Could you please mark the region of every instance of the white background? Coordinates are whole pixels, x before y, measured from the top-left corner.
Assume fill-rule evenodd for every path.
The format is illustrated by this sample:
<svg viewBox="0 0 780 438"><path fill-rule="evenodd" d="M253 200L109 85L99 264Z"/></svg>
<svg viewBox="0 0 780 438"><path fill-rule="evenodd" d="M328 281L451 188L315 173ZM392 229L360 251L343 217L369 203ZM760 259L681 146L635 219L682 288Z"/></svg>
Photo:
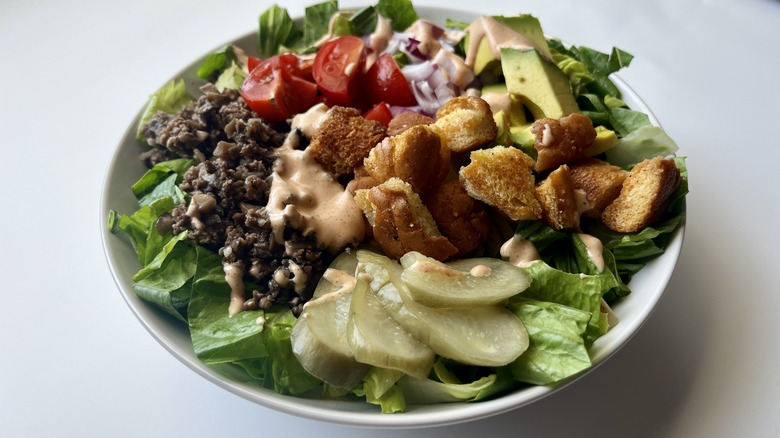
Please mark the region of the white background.
<svg viewBox="0 0 780 438"><path fill-rule="evenodd" d="M117 142L147 97L184 66L214 47L254 29L258 14L271 4L267 1L86 1L3 0L0 4L0 390L0 435L10 437L59 436L333 436L354 435L429 437L479 436L682 437L776 436L780 427L780 332L780 293L777 282L780 259L778 173L780 2L767 0L543 1L422 1L418 4L466 9L486 14L532 13L539 17L546 32L573 43L607 51L615 45L637 56L622 77L642 96L686 157L690 175L687 230L679 265L658 308L635 338L602 366L569 387L530 406L487 419L449 427L420 430L368 430L304 420L263 408L225 391L186 368L158 344L134 317L114 285L102 252L98 209L104 173ZM304 1L285 2L292 15L302 14Z"/></svg>

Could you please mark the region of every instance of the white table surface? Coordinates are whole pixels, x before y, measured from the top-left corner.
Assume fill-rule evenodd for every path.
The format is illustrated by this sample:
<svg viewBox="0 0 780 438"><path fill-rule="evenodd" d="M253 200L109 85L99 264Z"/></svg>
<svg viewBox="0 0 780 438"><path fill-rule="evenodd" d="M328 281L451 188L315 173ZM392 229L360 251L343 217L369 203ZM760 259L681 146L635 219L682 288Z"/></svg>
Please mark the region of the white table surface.
<svg viewBox="0 0 780 438"><path fill-rule="evenodd" d="M214 47L255 28L257 15L271 3L265 0L191 1L3 0L0 4L0 258L0 436L190 436L382 436L439 437L468 436L690 437L777 436L780 426L780 313L778 213L780 96L780 2L765 0L548 1L507 1L425 0L418 4L472 8L486 14L534 12L548 33L607 52L614 44L637 56L622 76L644 99L689 160L690 188L686 237L679 265L658 308L634 339L602 366L569 387L530 406L487 419L454 426L420 430L367 430L300 419L255 405L212 384L181 364L153 339L131 313L111 278L100 242L98 208L104 174L117 141L146 98L183 66ZM299 0L286 3L292 14L301 14L305 3Z"/></svg>

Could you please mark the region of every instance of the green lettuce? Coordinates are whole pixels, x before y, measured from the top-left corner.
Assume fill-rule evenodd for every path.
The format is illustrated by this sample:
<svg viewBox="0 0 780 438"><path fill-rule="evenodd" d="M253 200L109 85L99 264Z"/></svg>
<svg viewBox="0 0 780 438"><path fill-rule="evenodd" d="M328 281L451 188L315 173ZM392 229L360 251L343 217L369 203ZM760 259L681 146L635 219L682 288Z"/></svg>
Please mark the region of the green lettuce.
<svg viewBox="0 0 780 438"><path fill-rule="evenodd" d="M303 42L304 46L310 46L328 32L331 18L339 9L338 0L331 0L316 4L306 7L305 14L303 32Z"/></svg>
<svg viewBox="0 0 780 438"><path fill-rule="evenodd" d="M643 125L634 130L618 140L617 145L606 152L606 158L612 164L622 167L627 167L652 157L672 155L677 152L678 147L674 140L670 137L659 127L651 125Z"/></svg>
<svg viewBox="0 0 780 438"><path fill-rule="evenodd" d="M199 68L196 73L198 77L204 80L211 80L213 76L220 74L225 70L233 63L237 61L234 46L230 44L221 48L210 54Z"/></svg>
<svg viewBox="0 0 780 438"><path fill-rule="evenodd" d="M190 293L191 281L195 273L195 248L182 241L187 236L185 231L169 240L151 262L134 275L133 291L140 297L155 304L162 309L179 319L186 322Z"/></svg>
<svg viewBox="0 0 780 438"><path fill-rule="evenodd" d="M535 261L523 268L532 278L531 286L523 292L522 297L560 304L587 312L590 316L586 330L586 340L591 343L604 334L608 330L607 314L601 311L602 296L613 286L613 282L608 275L590 275L566 272L552 267L543 261Z"/></svg>
<svg viewBox="0 0 780 438"><path fill-rule="evenodd" d="M508 366L516 380L538 385L548 385L569 377L591 367L591 363L585 340L585 332L591 315L587 312L558 304L520 297L512 299L509 307L521 320L528 331L529 339L529 347L521 356Z"/></svg>
<svg viewBox="0 0 780 438"><path fill-rule="evenodd" d="M125 215L114 212L110 212L109 226L112 233L116 234L123 233L128 236L137 255L139 263L144 266L152 260L167 242L167 237L157 232L156 223L160 216L169 212L174 208L174 201L169 197L163 197L141 207L135 212L129 215Z"/></svg>
<svg viewBox="0 0 780 438"><path fill-rule="evenodd" d="M376 5L376 9L380 15L390 20L394 31L402 31L406 29L419 19L419 17L411 1L412 0L379 0Z"/></svg>
<svg viewBox="0 0 780 438"><path fill-rule="evenodd" d="M247 75L239 64L235 62L231 62L230 66L225 69L218 77L215 83L215 87L218 91L223 92L226 90L239 90Z"/></svg>
<svg viewBox="0 0 780 438"><path fill-rule="evenodd" d="M404 375L402 371L388 369L377 367L372 367L363 379L362 384L357 386L352 392L359 397L364 397L368 403L379 405L382 413L392 413L403 412L406 408L406 400L404 394L396 384Z"/></svg>
<svg viewBox="0 0 780 438"><path fill-rule="evenodd" d="M272 5L260 15L258 22L257 45L258 55L263 59L276 55L282 46L291 47L301 38L303 34L301 30L295 23L290 16L287 10L276 5Z"/></svg>

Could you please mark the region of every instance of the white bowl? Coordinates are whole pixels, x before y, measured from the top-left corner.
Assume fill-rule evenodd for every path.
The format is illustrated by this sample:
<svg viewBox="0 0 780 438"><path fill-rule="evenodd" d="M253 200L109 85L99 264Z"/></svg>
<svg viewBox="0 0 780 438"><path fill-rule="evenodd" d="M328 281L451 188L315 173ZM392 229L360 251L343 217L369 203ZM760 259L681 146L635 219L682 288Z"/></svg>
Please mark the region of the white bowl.
<svg viewBox="0 0 780 438"><path fill-rule="evenodd" d="M129 243L108 231L105 222L110 210L129 214L137 208L137 202L129 187L147 170L137 157L143 150L135 138L135 131L142 109L135 117L119 143L106 173L100 209L102 241L109 267L123 297L138 319L155 339L184 364L210 381L227 390L263 406L297 416L334 423L373 427L418 427L443 425L469 421L502 413L529 404L565 387L569 383L584 376L586 372L555 386L537 386L519 389L495 399L471 403L465 403L409 406L407 412L391 415L381 414L376 406L361 402L330 400L313 400L278 394L249 381L231 367L213 367L204 365L194 354L187 326L134 294L131 278L140 267L135 254ZM604 362L631 338L649 317L662 295L677 263L683 240L684 228L684 223L675 232L664 254L647 264L630 282L631 294L613 308L620 321L612 330L595 342L590 351L594 367ZM419 15L442 24L446 18L471 22L478 14L427 7L416 7ZM654 125L659 123L644 103L620 78L612 76L625 101L631 108L647 113ZM210 51L173 77L183 79L194 91L200 82L194 73ZM252 32L232 42L254 54L256 33Z"/></svg>

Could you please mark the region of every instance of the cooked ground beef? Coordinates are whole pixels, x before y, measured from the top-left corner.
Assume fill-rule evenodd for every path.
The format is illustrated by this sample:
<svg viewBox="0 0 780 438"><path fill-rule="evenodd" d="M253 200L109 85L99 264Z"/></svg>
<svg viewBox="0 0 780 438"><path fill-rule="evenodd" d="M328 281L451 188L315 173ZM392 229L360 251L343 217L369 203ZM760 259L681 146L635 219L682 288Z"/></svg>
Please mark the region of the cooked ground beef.
<svg viewBox="0 0 780 438"><path fill-rule="evenodd" d="M246 310L261 308L267 310L274 304L287 304L298 316L304 303L310 298L317 281L332 260L327 252L317 249L315 236L302 234L290 227L285 228L283 245L275 242L268 217L263 208L267 201L273 164L276 158L275 148L279 147L287 134L276 126L271 126L249 109L236 91L218 92L212 85L207 85L202 96L178 113L171 115L157 113L143 130L153 148L141 157L149 165L172 158L193 157L200 162L187 171L180 187L191 199L175 207L169 220L174 233L186 231L191 242L219 252L224 262L241 266L252 291L244 306Z"/></svg>

